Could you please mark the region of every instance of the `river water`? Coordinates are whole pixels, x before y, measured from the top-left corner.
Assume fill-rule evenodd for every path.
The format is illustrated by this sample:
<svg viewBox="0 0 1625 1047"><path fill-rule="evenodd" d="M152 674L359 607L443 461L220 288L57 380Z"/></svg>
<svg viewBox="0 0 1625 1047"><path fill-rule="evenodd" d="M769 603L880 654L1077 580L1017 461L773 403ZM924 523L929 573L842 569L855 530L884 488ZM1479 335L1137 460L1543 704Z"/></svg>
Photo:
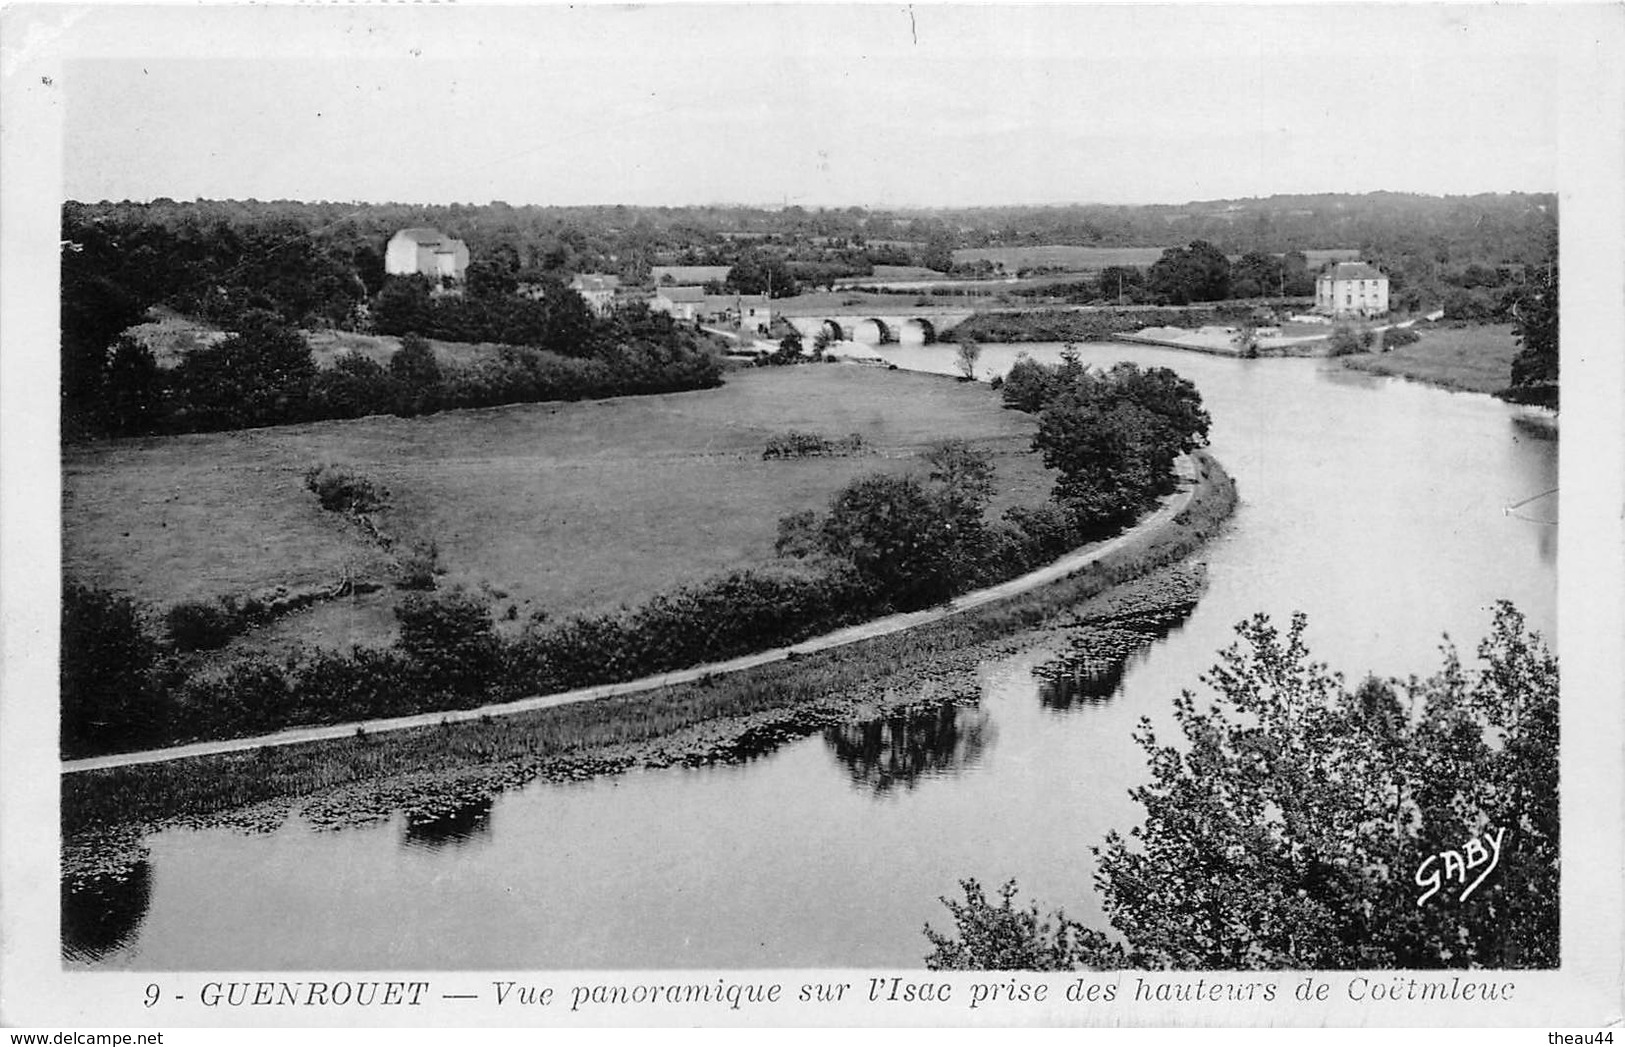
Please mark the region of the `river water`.
<svg viewBox="0 0 1625 1047"><path fill-rule="evenodd" d="M1557 444L1519 425L1517 411L1490 398L1353 373L1325 360L1235 360L1141 346L1085 345L1085 362L1169 366L1197 383L1213 418L1212 449L1238 482L1242 501L1229 530L1204 550L1211 586L1191 618L1107 680L1081 686L1044 685L1032 672L1044 658L1034 651L982 664L980 705L894 718L812 736L740 766L638 772L588 783L532 785L433 820L395 818L360 828L316 830L294 821L269 834L175 828L150 836L145 860L121 889L66 905L65 958L68 965L142 969L470 969L846 967L919 967L928 948L921 927L947 923L939 899L971 875L991 886L1012 877L1046 908L1097 923L1090 846L1138 821L1126 791L1147 776L1131 732L1141 715L1166 725L1170 699L1207 669L1244 617L1308 612L1310 649L1349 677L1432 673L1446 632L1470 656L1498 598L1512 599L1549 639L1555 631L1556 496L1538 498L1510 514L1505 508L1557 487ZM952 347L888 346L880 351L904 368L953 372ZM1060 346L987 346L977 370L999 374L1022 352L1053 361Z"/></svg>

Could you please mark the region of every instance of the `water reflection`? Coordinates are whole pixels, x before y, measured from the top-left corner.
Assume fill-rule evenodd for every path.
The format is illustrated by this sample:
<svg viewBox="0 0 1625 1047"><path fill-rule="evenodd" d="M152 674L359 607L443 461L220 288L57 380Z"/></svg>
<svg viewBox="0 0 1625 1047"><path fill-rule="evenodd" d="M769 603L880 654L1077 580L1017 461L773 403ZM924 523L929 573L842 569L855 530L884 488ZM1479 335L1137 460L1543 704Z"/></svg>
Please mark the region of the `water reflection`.
<svg viewBox="0 0 1625 1047"><path fill-rule="evenodd" d="M62 880L61 892L61 939L64 959L86 962L103 960L131 944L147 914L151 893L151 872L145 851L122 869L95 876Z"/></svg>
<svg viewBox="0 0 1625 1047"><path fill-rule="evenodd" d="M1042 707L1059 711L1067 711L1078 705L1093 705L1103 703L1115 696L1126 675L1128 659L1079 659L1066 664L1035 669L1033 674L1038 684L1038 694Z"/></svg>
<svg viewBox="0 0 1625 1047"><path fill-rule="evenodd" d="M485 797L464 802L450 809L424 812L412 812L407 815L402 842L407 847L438 850L450 847L458 848L488 837L493 798Z"/></svg>
<svg viewBox="0 0 1625 1047"><path fill-rule="evenodd" d="M1068 651L1051 661L1035 667L1032 671L1041 705L1045 708L1063 712L1077 707L1104 704L1117 694L1132 664L1141 659L1154 641L1165 637L1177 626L1172 622L1160 621L1137 628L1089 628L1073 636ZM1178 615L1181 619L1189 613L1187 608Z"/></svg>
<svg viewBox="0 0 1625 1047"><path fill-rule="evenodd" d="M995 737L988 713L979 707L944 704L826 729L823 737L835 756L844 764L853 783L871 789L876 795L886 794L898 786L911 790L922 777L954 774L976 763Z"/></svg>

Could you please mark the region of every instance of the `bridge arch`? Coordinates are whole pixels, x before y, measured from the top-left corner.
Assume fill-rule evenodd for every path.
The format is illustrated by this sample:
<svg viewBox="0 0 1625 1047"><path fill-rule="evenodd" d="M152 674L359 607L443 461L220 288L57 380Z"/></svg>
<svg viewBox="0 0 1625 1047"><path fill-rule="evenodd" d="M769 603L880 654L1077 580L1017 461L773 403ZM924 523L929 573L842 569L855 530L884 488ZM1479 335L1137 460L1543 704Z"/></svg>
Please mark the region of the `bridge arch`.
<svg viewBox="0 0 1625 1047"><path fill-rule="evenodd" d="M819 325L819 333L827 336L830 341L845 341L847 336L840 322L834 319L825 318Z"/></svg>
<svg viewBox="0 0 1625 1047"><path fill-rule="evenodd" d="M852 340L864 344L883 344L897 341L896 335L882 318L869 317L858 321L853 325Z"/></svg>
<svg viewBox="0 0 1625 1047"><path fill-rule="evenodd" d="M930 320L919 317L903 319L899 325L897 337L900 344L931 344L937 341L937 334L935 326Z"/></svg>

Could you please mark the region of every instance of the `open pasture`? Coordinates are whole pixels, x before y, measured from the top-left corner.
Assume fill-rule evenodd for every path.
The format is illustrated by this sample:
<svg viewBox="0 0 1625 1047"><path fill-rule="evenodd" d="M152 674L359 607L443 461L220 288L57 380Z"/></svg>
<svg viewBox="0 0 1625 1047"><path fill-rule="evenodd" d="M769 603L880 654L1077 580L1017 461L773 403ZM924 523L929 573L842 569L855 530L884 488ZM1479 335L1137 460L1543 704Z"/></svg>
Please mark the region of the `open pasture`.
<svg viewBox="0 0 1625 1047"><path fill-rule="evenodd" d="M958 436L996 454L999 488L992 512L1046 498L1052 478L1030 449L1033 419L1004 409L988 387L935 376L828 364L740 371L718 390L582 402L519 405L407 419L385 416L226 433L121 441L64 449L64 571L69 578L122 590L155 607L283 585L327 584L351 574L389 580L387 556L355 523L321 509L302 481L308 466L342 462L389 488L389 506L377 516L379 528L403 541L436 542L447 585L486 592L496 613L568 615L635 604L664 589L772 558L778 518L801 509L822 509L845 483L868 471L917 469L919 453L940 440ZM391 609L401 595L389 587L372 595L323 604L275 624L248 644L384 642L393 630ZM853 457L763 461L767 438L792 429L839 437L860 433L868 453Z"/></svg>

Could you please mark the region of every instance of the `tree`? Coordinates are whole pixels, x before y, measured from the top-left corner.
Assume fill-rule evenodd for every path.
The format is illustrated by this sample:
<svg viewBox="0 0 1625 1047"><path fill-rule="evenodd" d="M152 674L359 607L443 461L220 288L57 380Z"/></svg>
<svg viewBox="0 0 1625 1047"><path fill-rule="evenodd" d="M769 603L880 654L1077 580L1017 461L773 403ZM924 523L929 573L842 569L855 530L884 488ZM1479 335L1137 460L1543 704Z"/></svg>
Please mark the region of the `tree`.
<svg viewBox="0 0 1625 1047"><path fill-rule="evenodd" d="M1155 497L1177 451L1165 441L1155 415L1134 402L1093 397L1075 388L1062 394L1043 410L1034 444L1046 466L1059 472L1052 496L1072 516L1075 526L1086 535L1102 535L1131 522Z"/></svg>
<svg viewBox="0 0 1625 1047"><path fill-rule="evenodd" d="M486 258L471 261L465 271L464 277L469 295L482 298L510 296L516 292L518 284L516 265L507 265L502 258Z"/></svg>
<svg viewBox="0 0 1625 1047"><path fill-rule="evenodd" d="M789 334L782 338L777 349L766 357L763 362L772 365L789 365L804 362L804 347L802 335L797 331L792 330Z"/></svg>
<svg viewBox="0 0 1625 1047"><path fill-rule="evenodd" d="M373 324L378 333L400 335L414 332L421 333L429 331L432 323L431 284L427 277L418 274L407 276L390 276L385 279L382 287L373 300L371 310Z"/></svg>
<svg viewBox="0 0 1625 1047"><path fill-rule="evenodd" d="M108 355L98 416L99 427L111 435L131 435L154 432L161 429L167 417L164 378L149 347L131 336L122 336L114 344Z"/></svg>
<svg viewBox="0 0 1625 1047"><path fill-rule="evenodd" d="M132 749L163 740L170 728L158 682L159 647L142 624L139 608L127 597L69 582L63 586L60 674L61 746L64 757Z"/></svg>
<svg viewBox="0 0 1625 1047"><path fill-rule="evenodd" d="M313 381L310 400L311 413L316 417L341 419L396 411L400 404L400 385L386 368L357 351L350 351L336 358L330 367L320 370Z"/></svg>
<svg viewBox="0 0 1625 1047"><path fill-rule="evenodd" d="M109 349L127 327L140 322L147 304L141 297L99 270L97 263L64 246L61 262L60 319L61 392L64 425L84 424L93 429L101 427L104 394L110 360Z"/></svg>
<svg viewBox="0 0 1625 1047"><path fill-rule="evenodd" d="M439 363L429 342L417 334L408 334L402 339L400 347L390 360L389 370L400 390L400 413L407 416L434 411L438 408L443 378Z"/></svg>
<svg viewBox="0 0 1625 1047"><path fill-rule="evenodd" d="M1113 831L1099 849L1096 882L1107 918L1123 940L1106 946L1057 916L1070 966L1211 969L1553 967L1559 959L1558 665L1544 643L1510 604L1501 602L1472 670L1446 645L1441 672L1425 680L1366 681L1354 689L1309 656L1301 613L1283 634L1261 614L1237 626L1238 639L1204 679L1213 694L1204 706L1187 690L1173 704L1182 743L1163 746L1145 719L1136 736L1148 756L1151 781L1131 793L1147 813L1129 837ZM964 905L950 904L963 945L930 932L934 961L986 963L1001 956L1053 956L1057 930L1004 917L969 887ZM1499 838L1496 864L1475 893L1463 898L1466 881L1452 881L1438 897L1424 898L1426 859L1474 839Z"/></svg>
<svg viewBox="0 0 1625 1047"><path fill-rule="evenodd" d="M1559 291L1557 266L1552 264L1543 267L1529 287L1513 303L1514 334L1521 348L1511 363L1511 387L1504 396L1521 402L1537 403L1556 408L1558 404L1559 360Z"/></svg>
<svg viewBox="0 0 1625 1047"><path fill-rule="evenodd" d="M1282 259L1263 252L1254 251L1246 254L1236 262L1231 271L1230 296L1238 298L1253 298L1279 295L1281 291L1284 276Z"/></svg>
<svg viewBox="0 0 1625 1047"><path fill-rule="evenodd" d="M975 367L981 355L982 350L980 344L966 334L959 338L956 356L956 362L966 381L975 379Z"/></svg>
<svg viewBox="0 0 1625 1047"><path fill-rule="evenodd" d="M745 252L730 269L724 281L724 286L729 290L742 294L770 294L774 298L791 297L799 293L799 286L793 272L784 260L776 255L757 250Z"/></svg>
<svg viewBox="0 0 1625 1047"><path fill-rule="evenodd" d="M953 268L954 262L954 251L958 245L957 237L945 228L938 226L928 235L920 257L920 266L948 274Z"/></svg>
<svg viewBox="0 0 1625 1047"><path fill-rule="evenodd" d="M461 694L475 694L494 677L499 665L500 645L488 609L483 602L467 594L454 591L440 594L410 594L394 612L400 627L399 645L421 670L431 685Z"/></svg>
<svg viewBox="0 0 1625 1047"><path fill-rule="evenodd" d="M1208 241L1198 240L1183 248L1169 248L1149 270L1148 281L1152 291L1173 304L1222 300L1230 296L1230 265L1224 253Z"/></svg>
<svg viewBox="0 0 1625 1047"><path fill-rule="evenodd" d="M1315 276L1309 269L1306 255L1300 251L1287 251L1282 258L1283 291L1286 296L1300 297L1313 295L1315 290Z"/></svg>
<svg viewBox="0 0 1625 1047"><path fill-rule="evenodd" d="M209 348L191 352L174 371L174 381L188 427L202 430L279 424L304 417L316 369L308 344L298 331L285 326L275 314L256 311L243 315L238 332Z"/></svg>
<svg viewBox="0 0 1625 1047"><path fill-rule="evenodd" d="M902 609L923 606L950 596L955 582L950 554L954 536L943 515L941 502L915 477L880 473L853 481L836 496L821 529L823 546L830 554L849 560L883 597Z"/></svg>

